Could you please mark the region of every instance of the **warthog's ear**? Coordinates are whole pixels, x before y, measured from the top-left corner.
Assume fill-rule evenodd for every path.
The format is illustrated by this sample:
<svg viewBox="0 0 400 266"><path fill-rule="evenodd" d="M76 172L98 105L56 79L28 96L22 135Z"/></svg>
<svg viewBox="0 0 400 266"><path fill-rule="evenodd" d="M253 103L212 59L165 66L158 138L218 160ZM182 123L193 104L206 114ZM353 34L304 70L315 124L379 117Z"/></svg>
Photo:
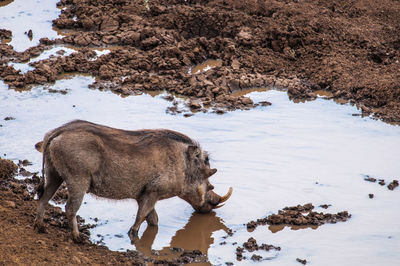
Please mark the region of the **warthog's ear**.
<svg viewBox="0 0 400 266"><path fill-rule="evenodd" d="M213 175L217 172L217 169L213 168L214 169L209 169L207 175L207 177L205 178L207 178Z"/></svg>
<svg viewBox="0 0 400 266"><path fill-rule="evenodd" d="M187 151L188 156L191 160L192 159L196 157L199 157L200 153L200 149L197 146L193 145L189 145Z"/></svg>
<svg viewBox="0 0 400 266"><path fill-rule="evenodd" d="M39 151L39 152L43 152L43 141L41 141L35 144L35 149Z"/></svg>

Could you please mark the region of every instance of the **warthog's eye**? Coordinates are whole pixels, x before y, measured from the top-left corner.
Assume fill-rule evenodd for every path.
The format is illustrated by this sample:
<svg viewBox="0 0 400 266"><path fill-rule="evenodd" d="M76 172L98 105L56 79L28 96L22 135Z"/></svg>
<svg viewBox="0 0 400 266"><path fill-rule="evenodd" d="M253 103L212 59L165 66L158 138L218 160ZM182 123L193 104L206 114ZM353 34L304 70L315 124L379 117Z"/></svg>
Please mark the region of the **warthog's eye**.
<svg viewBox="0 0 400 266"><path fill-rule="evenodd" d="M208 166L209 162L209 157L207 155L205 158L205 164L207 164Z"/></svg>

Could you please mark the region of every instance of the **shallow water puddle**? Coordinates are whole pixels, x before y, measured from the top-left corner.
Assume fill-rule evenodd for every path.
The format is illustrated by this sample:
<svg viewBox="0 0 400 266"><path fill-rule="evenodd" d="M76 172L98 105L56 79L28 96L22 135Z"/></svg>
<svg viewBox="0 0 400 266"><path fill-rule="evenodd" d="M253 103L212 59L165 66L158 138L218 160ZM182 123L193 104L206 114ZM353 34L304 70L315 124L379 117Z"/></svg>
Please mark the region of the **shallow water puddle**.
<svg viewBox="0 0 400 266"><path fill-rule="evenodd" d="M38 0L32 1L16 0L14 1L5 1L10 3L4 6L0 6L0 28L7 29L12 31L12 39L9 44L13 46L15 50L21 52L32 46L39 44L39 39L45 37L52 39L60 37L57 32L52 30L52 20L58 17L61 11L56 6L57 0ZM33 33L32 40L24 33L31 29Z"/></svg>
<svg viewBox="0 0 400 266"><path fill-rule="evenodd" d="M365 174L391 181L399 178L400 168L400 128L367 118L353 117L352 113L360 113L357 109L349 105L339 105L331 101L321 99L301 104L292 103L285 92L271 90L264 92L250 92L250 97L256 102L268 100L272 105L251 110L230 112L223 115L198 113L189 118L165 114L165 109L172 104L162 98L165 94L155 96L145 95L122 98L112 93L88 89L87 85L93 82L93 77L77 76L71 79L60 80L48 87L54 90L69 90L65 95L51 93L43 87L21 92L7 89L4 83L0 83L0 155L13 159L28 159L34 163L26 169L32 171L41 171L41 154L35 150L34 144L42 139L47 131L73 119L83 119L124 129L154 128L168 128L182 132L199 141L212 155L211 166L218 168L217 174L211 179L217 193L224 194L231 185L234 189L233 195L225 206L208 215L194 214L190 205L178 198L174 198L158 202L156 208L159 214L159 224L158 231L142 224L137 249L153 256L177 256L170 247L202 250L212 264L223 264L229 262L249 264L252 253L243 253L248 259L241 262L236 261L235 249L252 236L259 242L281 247L281 251L255 252L263 256L262 264L277 262L281 265L297 265L296 258L306 259L316 265L394 265L399 261L400 231L398 205L400 197L400 189L390 191L385 187L363 180ZM113 250L135 249L130 242L127 233L134 220L137 208L135 200L115 201L103 200L87 195L79 213L89 223L98 224L91 231L92 241L103 243ZM332 204L327 210L317 207L316 211L334 213L345 210L353 215L346 223L326 224L318 228L298 228L259 226L252 232L247 232L245 224L249 221L269 215L286 206L291 206L311 202L316 206L323 204ZM233 236L227 238L227 227L234 231ZM13 116L15 120L3 121L6 116ZM369 193L376 195L372 200L367 197Z"/></svg>
<svg viewBox="0 0 400 266"><path fill-rule="evenodd" d="M209 59L202 63L197 65L192 68L189 69L189 74L197 74L205 72L213 68L222 66L223 61L218 59L218 60Z"/></svg>
<svg viewBox="0 0 400 266"><path fill-rule="evenodd" d="M47 59L51 57L64 56L68 56L74 52L75 52L75 50L68 48L60 46L56 46L48 50L43 51L39 56L32 58L27 62L25 63L19 63L9 62L8 65L13 66L16 70L20 70L22 75L23 74L27 73L26 72L34 70L34 67L30 66L30 64L36 62Z"/></svg>

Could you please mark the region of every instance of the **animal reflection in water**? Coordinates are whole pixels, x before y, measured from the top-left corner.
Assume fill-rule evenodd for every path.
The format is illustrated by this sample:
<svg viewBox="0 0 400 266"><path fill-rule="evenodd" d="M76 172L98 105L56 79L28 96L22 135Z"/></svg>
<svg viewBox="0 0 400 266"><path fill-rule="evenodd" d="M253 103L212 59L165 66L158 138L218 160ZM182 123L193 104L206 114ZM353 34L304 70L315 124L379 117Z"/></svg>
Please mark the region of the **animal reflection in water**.
<svg viewBox="0 0 400 266"><path fill-rule="evenodd" d="M157 252L158 253L157 258L173 258L174 254L171 248L181 248L187 250L200 250L203 254L207 255L210 245L214 243L214 239L211 237L212 233L221 229L228 233L228 228L223 224L221 219L217 217L215 211L207 214L196 213L193 213L188 222L182 229L178 230L171 240L169 247L165 247ZM147 256L152 256L151 248L159 228L156 226L148 226L140 239L135 242L136 249Z"/></svg>

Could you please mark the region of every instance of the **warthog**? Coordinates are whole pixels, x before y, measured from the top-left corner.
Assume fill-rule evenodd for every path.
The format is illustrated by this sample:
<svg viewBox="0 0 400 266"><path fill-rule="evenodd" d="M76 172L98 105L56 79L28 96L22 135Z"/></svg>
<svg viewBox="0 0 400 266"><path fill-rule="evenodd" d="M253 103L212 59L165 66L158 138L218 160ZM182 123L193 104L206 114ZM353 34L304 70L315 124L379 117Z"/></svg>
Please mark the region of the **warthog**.
<svg viewBox="0 0 400 266"><path fill-rule="evenodd" d="M53 196L61 184L65 181L68 191L68 198L66 206L66 213L74 241L80 241L80 237L76 218L76 214L82 202L84 195L88 192L98 196L110 199L136 199L138 203L138 209L135 222L129 231L129 236L134 240L141 224L145 219L149 225L158 225L158 216L154 208L155 203L159 200L177 196L188 202L198 212L206 213L218 207L230 197L233 188L224 196L220 196L214 192L208 178L218 171L210 168L209 157L207 153L201 149L198 143L181 133L165 129L126 131L79 120L75 120L55 129L46 134L42 143L44 180L38 191L39 198L35 226L38 230L43 230L43 217L46 205Z"/></svg>

